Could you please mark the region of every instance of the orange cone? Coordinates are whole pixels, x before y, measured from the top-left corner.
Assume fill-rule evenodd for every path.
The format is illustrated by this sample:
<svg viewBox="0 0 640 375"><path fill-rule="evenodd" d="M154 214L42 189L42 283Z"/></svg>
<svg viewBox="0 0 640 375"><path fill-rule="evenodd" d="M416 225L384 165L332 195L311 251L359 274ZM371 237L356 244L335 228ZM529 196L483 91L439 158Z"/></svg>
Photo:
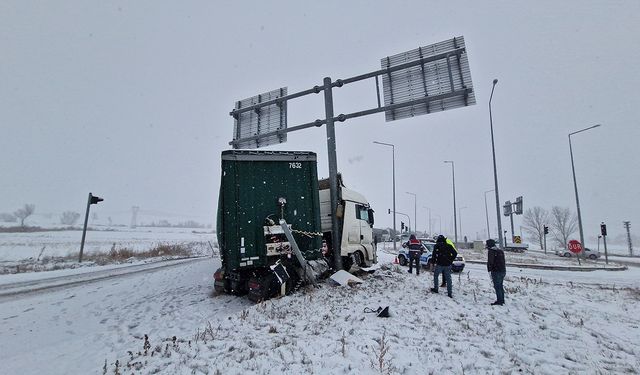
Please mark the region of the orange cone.
<svg viewBox="0 0 640 375"><path fill-rule="evenodd" d="M399 264L398 258L397 255L394 259L393 265L394 264Z"/></svg>

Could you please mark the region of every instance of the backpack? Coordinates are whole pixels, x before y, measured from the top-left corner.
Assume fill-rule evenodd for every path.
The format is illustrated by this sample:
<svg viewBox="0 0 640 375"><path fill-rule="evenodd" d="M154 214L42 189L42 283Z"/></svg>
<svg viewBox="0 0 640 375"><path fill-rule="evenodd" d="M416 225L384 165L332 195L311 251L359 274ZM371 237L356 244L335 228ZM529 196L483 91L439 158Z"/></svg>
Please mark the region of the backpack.
<svg viewBox="0 0 640 375"><path fill-rule="evenodd" d="M449 249L447 256L449 260L451 263L455 260L457 256L457 252L455 248L452 246L448 246L448 251Z"/></svg>

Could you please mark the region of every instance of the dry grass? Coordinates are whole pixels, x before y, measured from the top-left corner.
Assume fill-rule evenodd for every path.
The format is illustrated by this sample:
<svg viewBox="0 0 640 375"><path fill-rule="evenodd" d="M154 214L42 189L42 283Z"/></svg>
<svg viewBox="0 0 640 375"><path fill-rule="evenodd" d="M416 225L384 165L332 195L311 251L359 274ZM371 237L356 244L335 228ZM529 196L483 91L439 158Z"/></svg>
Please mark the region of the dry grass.
<svg viewBox="0 0 640 375"><path fill-rule="evenodd" d="M191 242L179 244L160 244L152 248L145 251L134 251L126 247L118 248L115 243L108 252L93 252L84 254L82 264L87 264L94 263L97 265L104 265L116 263L121 263L133 259L140 259L160 257L187 257L196 255L198 253L197 248L202 244L197 242ZM5 274L46 271L73 268L78 267L78 255L73 255L62 257L42 256L45 249L43 246L36 260L32 258L13 262L0 262L0 275Z"/></svg>
<svg viewBox="0 0 640 375"><path fill-rule="evenodd" d="M127 248L117 248L115 243L108 252L97 252L88 254L85 258L88 261L92 261L100 265L121 262L133 258L141 259L142 258L150 258L166 256L169 257L186 257L192 255L193 253L191 244L161 244L155 247L145 251L137 251Z"/></svg>

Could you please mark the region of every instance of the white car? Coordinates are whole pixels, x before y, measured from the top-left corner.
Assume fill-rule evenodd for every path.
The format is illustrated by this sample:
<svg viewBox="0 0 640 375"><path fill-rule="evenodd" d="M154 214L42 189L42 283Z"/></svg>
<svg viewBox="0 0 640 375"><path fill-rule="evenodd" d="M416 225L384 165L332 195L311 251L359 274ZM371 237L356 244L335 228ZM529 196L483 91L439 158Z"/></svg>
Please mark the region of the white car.
<svg viewBox="0 0 640 375"><path fill-rule="evenodd" d="M584 257L586 257L593 260L597 259L601 257L601 255L598 251L592 250L588 248L584 248L583 253ZM567 249L560 249L555 251L555 254L559 256L568 257L572 257L576 255Z"/></svg>
<svg viewBox="0 0 640 375"><path fill-rule="evenodd" d="M452 267L452 271L455 272L462 272L465 266L465 262L464 257L460 254L459 253L454 261L453 260Z"/></svg>

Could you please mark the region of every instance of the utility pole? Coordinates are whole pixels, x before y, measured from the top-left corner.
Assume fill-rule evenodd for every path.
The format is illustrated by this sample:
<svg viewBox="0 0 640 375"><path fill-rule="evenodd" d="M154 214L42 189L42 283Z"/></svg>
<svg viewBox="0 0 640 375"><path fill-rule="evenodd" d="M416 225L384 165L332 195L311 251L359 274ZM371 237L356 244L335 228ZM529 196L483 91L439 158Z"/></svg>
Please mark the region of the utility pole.
<svg viewBox="0 0 640 375"><path fill-rule="evenodd" d="M629 251L630 256L633 256L633 250L631 237L630 232L630 221L623 221L624 227L626 228L627 236Z"/></svg>
<svg viewBox="0 0 640 375"><path fill-rule="evenodd" d="M454 242L457 245L458 240L457 235L457 222L456 207L455 186L455 172L454 161L453 161L448 160L443 162L451 164L452 170L452 175L453 197L453 212Z"/></svg>
<svg viewBox="0 0 640 375"><path fill-rule="evenodd" d="M137 226L137 218L138 212L140 208L139 206L132 206L132 217L131 221L130 228L136 228Z"/></svg>
<svg viewBox="0 0 640 375"><path fill-rule="evenodd" d="M417 224L417 194L410 192L405 192L408 194L413 196L414 198L414 227L411 228L412 232L415 234L417 230L418 225Z"/></svg>

